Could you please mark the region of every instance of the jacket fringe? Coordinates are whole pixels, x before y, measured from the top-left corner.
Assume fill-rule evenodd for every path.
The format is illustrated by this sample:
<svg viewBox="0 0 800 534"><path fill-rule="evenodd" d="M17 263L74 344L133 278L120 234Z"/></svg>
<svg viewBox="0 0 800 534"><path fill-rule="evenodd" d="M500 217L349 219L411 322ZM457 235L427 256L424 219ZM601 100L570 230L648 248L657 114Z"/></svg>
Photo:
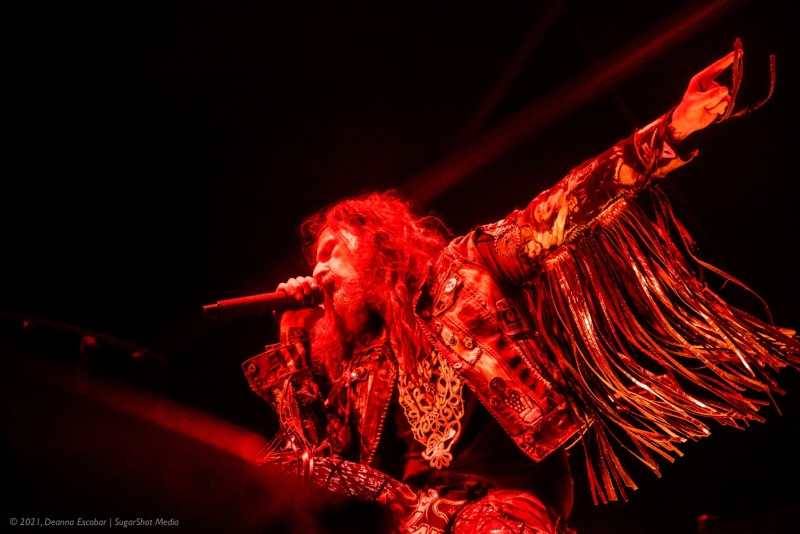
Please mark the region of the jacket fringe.
<svg viewBox="0 0 800 534"><path fill-rule="evenodd" d="M741 428L751 421L763 421L758 412L763 405L774 403L774 393L783 394L775 380L776 372L785 366L800 367L800 338L728 304L704 283L702 273L709 269L730 281L738 281L694 258L690 236L675 218L664 195L654 184L648 188L653 210L649 217L638 204L626 199L616 200L579 238L560 247L543 264L543 285L529 293L537 332L542 348L554 358L576 415L587 429L582 438L594 503L627 498L625 488L637 489L618 456L623 449L659 474L658 458L672 461L681 454L678 444L710 435L710 421ZM682 248L671 237L677 233Z"/></svg>

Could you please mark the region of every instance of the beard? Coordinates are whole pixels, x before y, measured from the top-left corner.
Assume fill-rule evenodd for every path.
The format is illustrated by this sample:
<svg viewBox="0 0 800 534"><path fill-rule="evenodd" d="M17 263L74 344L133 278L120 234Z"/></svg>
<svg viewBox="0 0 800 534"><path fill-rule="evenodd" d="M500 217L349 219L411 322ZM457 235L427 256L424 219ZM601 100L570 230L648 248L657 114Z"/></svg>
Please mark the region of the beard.
<svg viewBox="0 0 800 534"><path fill-rule="evenodd" d="M341 364L350 358L352 351L352 344L345 341L338 328L331 312L326 308L324 315L318 320L314 324L310 334L310 353L312 365L317 373L328 376L332 380L341 374Z"/></svg>
<svg viewBox="0 0 800 534"><path fill-rule="evenodd" d="M314 325L311 332L311 361L320 370L324 370L332 380L342 373L342 364L351 358L355 339L365 330L369 313L364 285L359 278L344 280L338 280L328 284L323 289L325 297L324 314Z"/></svg>

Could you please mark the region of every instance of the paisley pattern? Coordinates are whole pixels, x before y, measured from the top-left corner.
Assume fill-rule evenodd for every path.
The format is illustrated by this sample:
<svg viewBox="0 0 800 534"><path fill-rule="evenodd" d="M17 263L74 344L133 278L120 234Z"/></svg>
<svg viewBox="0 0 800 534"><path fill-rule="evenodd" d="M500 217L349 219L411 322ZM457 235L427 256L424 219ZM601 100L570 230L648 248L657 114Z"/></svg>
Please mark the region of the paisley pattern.
<svg viewBox="0 0 800 534"><path fill-rule="evenodd" d="M438 469L448 466L453 457L450 450L461 432L461 418L464 412L463 399L461 393L463 383L438 351L433 351L430 358L419 359L416 375L403 374L399 378L399 402L411 427L414 438L425 447L422 456L429 461L431 466Z"/></svg>

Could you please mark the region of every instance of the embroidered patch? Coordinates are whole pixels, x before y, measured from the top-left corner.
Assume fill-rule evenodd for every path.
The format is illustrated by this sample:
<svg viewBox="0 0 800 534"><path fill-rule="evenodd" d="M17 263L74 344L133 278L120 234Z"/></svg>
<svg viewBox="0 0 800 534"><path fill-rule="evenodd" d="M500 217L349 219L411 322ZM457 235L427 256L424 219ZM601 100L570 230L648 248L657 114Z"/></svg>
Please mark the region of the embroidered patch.
<svg viewBox="0 0 800 534"><path fill-rule="evenodd" d="M494 243L497 251L501 256L510 256L514 254L518 251L520 243L520 230L518 226L511 224L501 226L495 235Z"/></svg>

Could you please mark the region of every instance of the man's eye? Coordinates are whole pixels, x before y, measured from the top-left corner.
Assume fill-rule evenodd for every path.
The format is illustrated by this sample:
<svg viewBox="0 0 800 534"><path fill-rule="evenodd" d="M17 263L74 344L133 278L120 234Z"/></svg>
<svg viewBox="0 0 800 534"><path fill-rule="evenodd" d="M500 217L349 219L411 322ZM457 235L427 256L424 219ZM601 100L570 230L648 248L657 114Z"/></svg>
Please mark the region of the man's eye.
<svg viewBox="0 0 800 534"><path fill-rule="evenodd" d="M334 249L334 244L330 243L325 245L320 251L317 256L317 261L322 262L327 261L331 256Z"/></svg>

